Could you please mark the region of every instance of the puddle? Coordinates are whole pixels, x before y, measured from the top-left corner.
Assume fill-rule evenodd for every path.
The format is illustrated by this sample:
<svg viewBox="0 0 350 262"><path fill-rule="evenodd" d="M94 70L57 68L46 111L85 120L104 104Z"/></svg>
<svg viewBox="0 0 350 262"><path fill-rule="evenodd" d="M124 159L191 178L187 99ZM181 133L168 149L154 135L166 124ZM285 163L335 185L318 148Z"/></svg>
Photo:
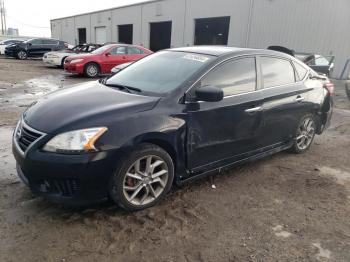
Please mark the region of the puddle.
<svg viewBox="0 0 350 262"><path fill-rule="evenodd" d="M293 233L288 232L283 230L283 226L282 225L278 225L272 228L275 233L275 234L277 237L288 238L293 235L291 234Z"/></svg>
<svg viewBox="0 0 350 262"><path fill-rule="evenodd" d="M319 252L316 256L316 257L318 260L325 259L330 259L331 257L331 251L326 249L322 248L320 243L313 243L313 246L317 247L319 251Z"/></svg>
<svg viewBox="0 0 350 262"><path fill-rule="evenodd" d="M346 185L346 184L350 183L350 173L345 171L328 167L324 166L324 167L319 168L321 175L330 176L334 177L336 180L336 182L342 185Z"/></svg>
<svg viewBox="0 0 350 262"><path fill-rule="evenodd" d="M20 107L29 105L44 95L51 92L63 87L65 84L65 78L62 76L55 76L50 75L42 77L34 78L23 82L23 83L15 85L11 88L10 86L5 89L7 92L6 97L0 98L0 102L2 105L6 105L6 107L14 106L18 106Z"/></svg>

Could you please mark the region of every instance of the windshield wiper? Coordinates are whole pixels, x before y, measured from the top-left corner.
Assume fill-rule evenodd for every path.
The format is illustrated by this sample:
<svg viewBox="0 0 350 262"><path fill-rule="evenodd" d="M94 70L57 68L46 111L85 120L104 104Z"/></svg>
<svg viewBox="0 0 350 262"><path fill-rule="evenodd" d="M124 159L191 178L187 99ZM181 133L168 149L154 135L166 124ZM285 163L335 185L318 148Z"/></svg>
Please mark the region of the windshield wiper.
<svg viewBox="0 0 350 262"><path fill-rule="evenodd" d="M111 84L103 83L107 86L110 87L114 87L127 92L129 93L133 93L133 91L140 93L142 92L142 90L138 88L128 86L124 85L116 84Z"/></svg>

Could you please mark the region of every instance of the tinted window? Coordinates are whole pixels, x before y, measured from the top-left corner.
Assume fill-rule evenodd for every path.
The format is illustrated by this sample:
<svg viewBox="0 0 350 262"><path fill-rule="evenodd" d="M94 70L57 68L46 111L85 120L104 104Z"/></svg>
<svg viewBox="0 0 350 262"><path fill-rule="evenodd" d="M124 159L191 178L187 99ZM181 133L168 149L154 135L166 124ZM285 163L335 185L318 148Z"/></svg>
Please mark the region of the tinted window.
<svg viewBox="0 0 350 262"><path fill-rule="evenodd" d="M128 47L128 53L131 54L144 54L143 50L140 49L135 47Z"/></svg>
<svg viewBox="0 0 350 262"><path fill-rule="evenodd" d="M43 44L50 45L54 45L58 44L58 41L54 40L45 39L41 41L43 41Z"/></svg>
<svg viewBox="0 0 350 262"><path fill-rule="evenodd" d="M307 69L306 69L298 63L294 62L293 63L294 65L296 70L299 77L299 80L303 80L307 73L308 72Z"/></svg>
<svg viewBox="0 0 350 262"><path fill-rule="evenodd" d="M212 71L203 79L202 78L201 86L215 86L223 89L225 96L239 94L254 91L256 88L256 67L254 58L244 58L225 63L224 65L218 67Z"/></svg>
<svg viewBox="0 0 350 262"><path fill-rule="evenodd" d="M118 73L107 81L107 84L115 84L129 86L138 88L147 93L165 94L177 88L199 70L213 58L211 56L180 52L162 51L146 57L132 64Z"/></svg>
<svg viewBox="0 0 350 262"><path fill-rule="evenodd" d="M114 55L126 54L126 47L115 47L117 48L113 48L110 52L113 56Z"/></svg>
<svg viewBox="0 0 350 262"><path fill-rule="evenodd" d="M261 57L262 72L263 76L264 84L264 88L294 83L295 81L295 75L294 70L291 64L288 60L279 59L277 58L265 57Z"/></svg>
<svg viewBox="0 0 350 262"><path fill-rule="evenodd" d="M33 45L41 45L42 44L42 40L40 39L34 39L28 42L31 43Z"/></svg>

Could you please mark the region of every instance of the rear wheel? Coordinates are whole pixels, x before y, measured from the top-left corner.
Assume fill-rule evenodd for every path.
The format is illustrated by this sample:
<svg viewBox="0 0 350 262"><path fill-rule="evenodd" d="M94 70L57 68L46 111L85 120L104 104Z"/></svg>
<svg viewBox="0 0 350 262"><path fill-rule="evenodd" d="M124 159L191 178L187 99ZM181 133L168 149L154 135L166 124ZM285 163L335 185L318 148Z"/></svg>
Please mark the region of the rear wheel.
<svg viewBox="0 0 350 262"><path fill-rule="evenodd" d="M23 60L27 59L27 52L23 50L19 51L17 54L17 58L21 60Z"/></svg>
<svg viewBox="0 0 350 262"><path fill-rule="evenodd" d="M290 148L290 152L299 154L304 152L308 150L310 147L314 139L316 132L316 124L314 116L312 114L308 114L302 118L297 129L293 146Z"/></svg>
<svg viewBox="0 0 350 262"><path fill-rule="evenodd" d="M88 77L93 78L98 76L100 72L100 68L98 64L94 63L87 63L89 64L85 65L84 71L84 75Z"/></svg>
<svg viewBox="0 0 350 262"><path fill-rule="evenodd" d="M138 211L152 206L156 204L164 198L166 194L170 189L174 178L174 167L173 162L168 153L158 146L151 144L142 144L132 153L124 159L119 159L119 166L114 176L112 177L109 188L109 193L111 197L119 206L128 211Z"/></svg>

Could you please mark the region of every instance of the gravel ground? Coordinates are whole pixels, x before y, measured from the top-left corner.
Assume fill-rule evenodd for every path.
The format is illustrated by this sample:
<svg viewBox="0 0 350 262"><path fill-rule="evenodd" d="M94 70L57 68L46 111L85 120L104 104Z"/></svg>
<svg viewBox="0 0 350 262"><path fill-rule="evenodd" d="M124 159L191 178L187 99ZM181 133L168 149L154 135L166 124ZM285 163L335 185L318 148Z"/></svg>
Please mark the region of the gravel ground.
<svg viewBox="0 0 350 262"><path fill-rule="evenodd" d="M224 174L201 180L179 188L175 187L164 201L155 207L138 213L125 213L111 203L72 210L59 207L33 195L18 179L15 172L15 164L11 151L11 138L13 127L26 106L47 92L87 80L82 78L67 76L59 69L45 67L41 61L34 60L22 61L0 58L0 261L185 261L350 261L350 103L345 96L344 83L336 80L336 107L331 128L316 139L310 151L303 155L288 154L283 152L263 160L237 167ZM212 188L213 182L217 188Z"/></svg>

